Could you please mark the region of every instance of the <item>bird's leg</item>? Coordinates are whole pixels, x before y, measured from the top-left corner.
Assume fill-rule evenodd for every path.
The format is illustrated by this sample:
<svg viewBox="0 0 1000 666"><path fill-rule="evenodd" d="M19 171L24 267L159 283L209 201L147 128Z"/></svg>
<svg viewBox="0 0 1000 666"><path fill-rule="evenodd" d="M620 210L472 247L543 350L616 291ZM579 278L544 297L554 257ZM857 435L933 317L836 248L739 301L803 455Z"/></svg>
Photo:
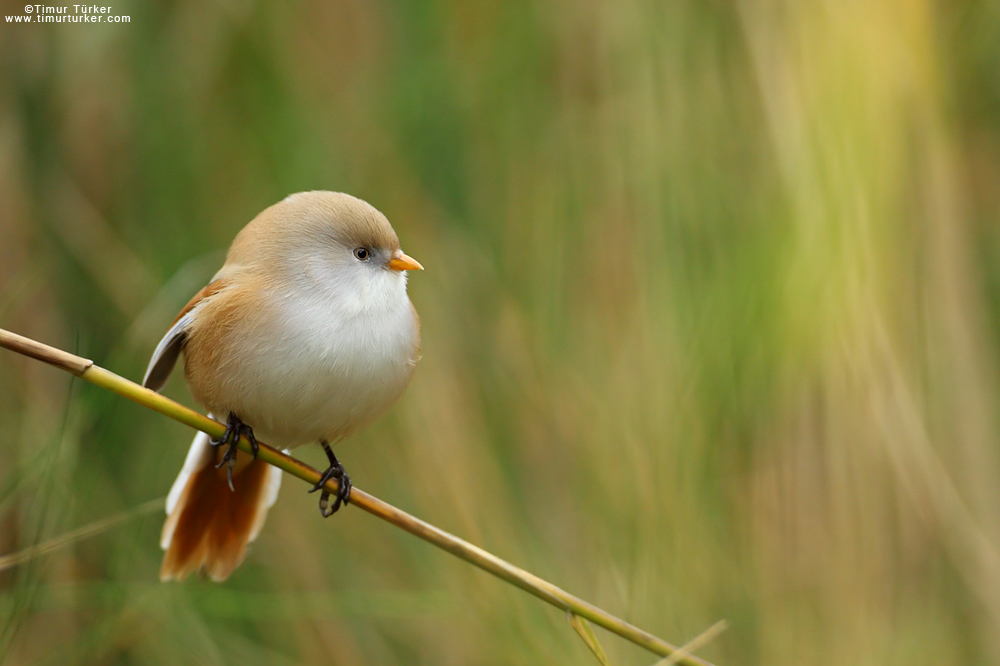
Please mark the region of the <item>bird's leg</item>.
<svg viewBox="0 0 1000 666"><path fill-rule="evenodd" d="M314 492L322 489L319 504L321 515L328 517L334 514L342 505L346 505L349 501L352 487L352 483L343 466L337 458L329 444L324 440L320 442L328 457L330 465L323 473L320 479L309 492ZM332 507L329 506L330 493L324 489L326 482L332 478L338 479L338 491Z"/></svg>
<svg viewBox="0 0 1000 666"><path fill-rule="evenodd" d="M250 443L254 458L256 460L259 449L255 436L251 427L240 420L234 413L230 412L227 418L225 432L219 440L210 440L210 444L215 447L229 444L222 459L216 466L217 470L222 464L227 464L227 476L230 489L234 491L232 472L235 465L239 439L243 436L247 437Z"/></svg>

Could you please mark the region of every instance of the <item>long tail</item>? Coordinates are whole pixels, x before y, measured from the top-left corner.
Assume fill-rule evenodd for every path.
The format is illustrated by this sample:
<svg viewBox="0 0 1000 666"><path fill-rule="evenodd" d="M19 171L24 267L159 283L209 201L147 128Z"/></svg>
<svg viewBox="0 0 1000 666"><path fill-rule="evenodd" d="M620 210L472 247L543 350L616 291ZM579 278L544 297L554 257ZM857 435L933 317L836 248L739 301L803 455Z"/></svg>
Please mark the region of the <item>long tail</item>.
<svg viewBox="0 0 1000 666"><path fill-rule="evenodd" d="M254 540L262 527L269 509L274 504L280 487L281 470L260 461L256 461L241 451L233 476L235 491L230 491L225 467L214 468L224 452L210 445L208 435L199 432L194 439L183 467L168 496L166 510L168 515L161 534L161 547L166 551L160 571L161 581L182 580L191 573L199 570L216 582L225 580L243 560L250 542Z"/></svg>

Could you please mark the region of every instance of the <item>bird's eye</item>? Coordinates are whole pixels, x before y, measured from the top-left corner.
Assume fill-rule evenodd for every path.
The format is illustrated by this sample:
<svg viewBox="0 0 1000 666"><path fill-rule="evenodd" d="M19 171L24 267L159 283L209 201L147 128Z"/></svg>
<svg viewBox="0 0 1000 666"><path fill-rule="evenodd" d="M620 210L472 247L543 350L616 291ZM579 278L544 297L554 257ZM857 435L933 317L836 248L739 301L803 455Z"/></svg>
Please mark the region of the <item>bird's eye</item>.
<svg viewBox="0 0 1000 666"><path fill-rule="evenodd" d="M361 247L355 249L353 253L356 258L361 261L365 261L369 259L370 255L370 252L367 248Z"/></svg>

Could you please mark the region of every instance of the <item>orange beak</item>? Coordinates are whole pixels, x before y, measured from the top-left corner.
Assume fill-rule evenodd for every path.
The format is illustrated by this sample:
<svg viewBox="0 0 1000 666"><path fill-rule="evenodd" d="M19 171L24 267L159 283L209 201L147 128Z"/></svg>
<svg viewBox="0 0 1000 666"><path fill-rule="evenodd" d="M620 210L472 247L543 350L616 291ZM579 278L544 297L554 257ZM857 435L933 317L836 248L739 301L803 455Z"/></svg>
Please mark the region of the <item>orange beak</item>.
<svg viewBox="0 0 1000 666"><path fill-rule="evenodd" d="M418 261L399 251L387 264L390 269L398 271L415 270L423 270L423 266Z"/></svg>

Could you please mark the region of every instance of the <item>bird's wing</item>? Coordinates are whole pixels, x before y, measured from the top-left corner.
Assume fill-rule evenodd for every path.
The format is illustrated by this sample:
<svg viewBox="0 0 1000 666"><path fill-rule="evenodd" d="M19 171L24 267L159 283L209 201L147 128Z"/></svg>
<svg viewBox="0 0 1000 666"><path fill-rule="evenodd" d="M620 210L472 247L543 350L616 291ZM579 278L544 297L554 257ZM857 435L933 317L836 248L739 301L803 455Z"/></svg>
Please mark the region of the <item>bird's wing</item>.
<svg viewBox="0 0 1000 666"><path fill-rule="evenodd" d="M193 321L196 308L211 296L217 293L226 286L226 280L216 279L198 292L180 312L169 329L159 342L148 365L143 382L144 387L159 391L166 382L175 365L183 346L188 329Z"/></svg>

